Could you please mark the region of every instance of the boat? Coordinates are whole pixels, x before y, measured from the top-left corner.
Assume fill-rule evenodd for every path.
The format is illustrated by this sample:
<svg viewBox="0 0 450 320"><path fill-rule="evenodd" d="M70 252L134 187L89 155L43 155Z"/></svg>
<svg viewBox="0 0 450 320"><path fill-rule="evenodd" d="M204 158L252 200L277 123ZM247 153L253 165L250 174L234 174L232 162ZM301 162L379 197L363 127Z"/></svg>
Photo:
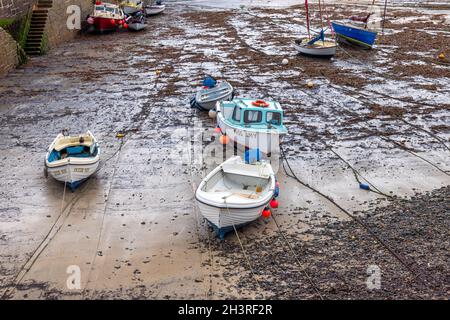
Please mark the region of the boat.
<svg viewBox="0 0 450 320"><path fill-rule="evenodd" d="M208 174L202 181L198 187L195 194L196 200L201 214L213 227L217 232L218 236L223 239L227 233L246 224L258 219L268 207L270 203L276 196L276 181L274 172L269 162L259 161L254 163L244 162L240 156L234 156L224 162Z"/></svg>
<svg viewBox="0 0 450 320"><path fill-rule="evenodd" d="M217 124L222 134L229 138L220 140L225 141L229 139L233 141L236 146L245 149L258 149L265 154L269 156L274 151L278 152L280 136L287 134L287 130L283 123L283 110L280 104L275 101L270 101L236 98L231 101L221 101L216 104L216 110Z"/></svg>
<svg viewBox="0 0 450 320"><path fill-rule="evenodd" d="M58 181L64 182L74 192L78 186L96 172L100 161L100 148L96 139L90 131L84 134L71 137L65 129L62 133L60 133L50 145L45 157L45 170L46 174L51 176Z"/></svg>
<svg viewBox="0 0 450 320"><path fill-rule="evenodd" d="M138 12L143 10L143 2L140 0L127 0L120 3L120 6L125 14L128 15L133 15L137 13Z"/></svg>
<svg viewBox="0 0 450 320"><path fill-rule="evenodd" d="M322 58L332 58L336 53L337 44L333 41L322 40L315 42L311 43L311 39L306 38L304 39L295 39L294 46L297 51L303 55L308 56Z"/></svg>
<svg viewBox="0 0 450 320"><path fill-rule="evenodd" d="M352 44L368 49L372 48L377 38L378 32L370 29L368 23L372 13L367 14L362 16L352 16L344 22L340 22L332 21L332 27L336 35L336 39L340 42ZM384 31L384 25L386 17L386 11L387 1L385 1L384 8L384 16L382 21L383 33ZM372 5L375 5L375 0L373 0Z"/></svg>
<svg viewBox="0 0 450 320"><path fill-rule="evenodd" d="M94 11L92 15L88 16L87 20L88 24L93 26L95 31L102 33L106 32L115 31L122 25L124 25L125 15L118 5L97 1L94 7Z"/></svg>
<svg viewBox="0 0 450 320"><path fill-rule="evenodd" d="M332 26L335 33L336 37L339 42L345 42L357 45L363 47L367 49L371 49L375 42L377 36L377 32L368 30L363 26L357 26L353 21L353 24L350 23L332 22Z"/></svg>
<svg viewBox="0 0 450 320"><path fill-rule="evenodd" d="M151 5L145 6L145 14L148 16L158 15L164 11L166 6L161 4L161 1L156 1L155 3Z"/></svg>
<svg viewBox="0 0 450 320"><path fill-rule="evenodd" d="M141 12L139 12L134 15L130 16L126 19L126 23L128 24L128 29L132 31L139 31L144 30L147 26L146 20L144 14Z"/></svg>
<svg viewBox="0 0 450 320"><path fill-rule="evenodd" d="M321 1L318 2L319 6L322 28L318 36L314 37L314 39L311 35L310 26L310 18L309 11L308 2L309 1L305 0L306 19L307 25L308 37L301 39L296 39L294 43L294 47L300 54L313 57L322 58L330 58L334 56L336 52L337 45L335 41L327 40L325 38L325 31L323 26L323 22L322 5Z"/></svg>
<svg viewBox="0 0 450 320"><path fill-rule="evenodd" d="M234 90L232 86L229 82L225 81L218 81L211 77L207 77L203 82L203 86L198 91L195 96L191 100L191 106L197 108L202 111L206 111L214 109L218 101L229 100L233 100Z"/></svg>

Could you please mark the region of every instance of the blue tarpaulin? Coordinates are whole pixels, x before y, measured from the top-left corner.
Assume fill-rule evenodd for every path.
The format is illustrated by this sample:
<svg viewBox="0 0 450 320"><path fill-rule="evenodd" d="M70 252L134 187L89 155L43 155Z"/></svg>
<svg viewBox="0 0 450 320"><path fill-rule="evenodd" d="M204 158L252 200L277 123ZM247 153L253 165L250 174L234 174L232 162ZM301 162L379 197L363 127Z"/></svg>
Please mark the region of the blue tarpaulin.
<svg viewBox="0 0 450 320"><path fill-rule="evenodd" d="M214 78L210 77L206 77L208 78L205 78L203 82L203 86L210 88L211 88L215 87L217 82Z"/></svg>

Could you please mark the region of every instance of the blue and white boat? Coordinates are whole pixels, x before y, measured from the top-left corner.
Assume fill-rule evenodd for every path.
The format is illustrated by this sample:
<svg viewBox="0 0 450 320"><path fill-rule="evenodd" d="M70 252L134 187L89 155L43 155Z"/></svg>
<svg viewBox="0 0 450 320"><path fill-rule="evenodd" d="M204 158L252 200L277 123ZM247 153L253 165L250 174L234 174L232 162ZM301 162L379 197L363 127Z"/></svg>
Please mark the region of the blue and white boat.
<svg viewBox="0 0 450 320"><path fill-rule="evenodd" d="M204 217L214 228L217 232L218 236L223 239L226 233L260 218L269 205L271 200L277 196L277 190L275 175L273 170L269 162L259 161L251 164L243 161L239 156L234 156L224 162L208 174L202 181L196 191L195 195L200 212Z"/></svg>
<svg viewBox="0 0 450 320"><path fill-rule="evenodd" d="M340 41L349 42L368 49L371 49L375 42L377 36L377 32L371 31L363 27L359 27L355 25L348 23L344 23L332 22L332 26L336 35L337 40Z"/></svg>
<svg viewBox="0 0 450 320"><path fill-rule="evenodd" d="M197 92L195 96L190 100L191 107L194 107L202 111L208 111L214 109L218 101L229 100L233 99L234 93L234 88L229 82L221 80L216 80L211 77L207 77L203 82L201 88Z"/></svg>
<svg viewBox="0 0 450 320"><path fill-rule="evenodd" d="M73 191L84 181L96 172L100 161L100 149L97 141L90 131L84 134L76 136L69 136L66 130L57 136L48 149L45 159L45 166L46 174L50 175L55 179L65 183Z"/></svg>
<svg viewBox="0 0 450 320"><path fill-rule="evenodd" d="M226 101L218 102L216 106L217 116L217 124L223 135L225 135L236 144L244 149L258 149L265 154L269 155L272 152L279 150L279 142L280 136L287 134L287 130L283 123L283 110L280 104L275 101L269 101L237 98L231 101Z"/></svg>

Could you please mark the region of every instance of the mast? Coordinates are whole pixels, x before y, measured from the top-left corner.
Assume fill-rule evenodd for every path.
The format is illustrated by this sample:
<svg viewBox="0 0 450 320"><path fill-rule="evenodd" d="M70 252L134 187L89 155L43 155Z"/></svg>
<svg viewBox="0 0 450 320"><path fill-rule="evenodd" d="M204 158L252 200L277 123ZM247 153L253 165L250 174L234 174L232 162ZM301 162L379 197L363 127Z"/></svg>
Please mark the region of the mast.
<svg viewBox="0 0 450 320"><path fill-rule="evenodd" d="M384 35L384 29L386 17L387 1L388 0L385 0L384 8L384 12L382 26L382 32Z"/></svg>
<svg viewBox="0 0 450 320"><path fill-rule="evenodd" d="M305 0L306 17L307 27L308 34L308 38L311 39L310 28L310 22L308 6L308 0Z"/></svg>
<svg viewBox="0 0 450 320"><path fill-rule="evenodd" d="M322 34L324 32L323 17L322 9L321 4L321 0L318 0L319 8L320 17L321 23L321 30ZM323 44L324 43L324 39L322 39Z"/></svg>

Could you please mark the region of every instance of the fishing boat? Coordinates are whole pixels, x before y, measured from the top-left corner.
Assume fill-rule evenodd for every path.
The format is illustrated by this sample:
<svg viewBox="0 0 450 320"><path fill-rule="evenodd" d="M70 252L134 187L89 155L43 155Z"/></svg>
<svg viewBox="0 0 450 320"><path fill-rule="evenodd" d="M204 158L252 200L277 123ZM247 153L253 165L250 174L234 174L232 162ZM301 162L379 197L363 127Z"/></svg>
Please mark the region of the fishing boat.
<svg viewBox="0 0 450 320"><path fill-rule="evenodd" d="M336 54L336 50L337 46L335 41L327 40L325 38L325 32L323 24L322 4L320 0L318 1L319 6L322 28L318 36L314 37L314 39L311 35L310 26L310 18L309 11L308 2L309 1L305 0L306 19L307 25L308 37L303 39L295 39L294 46L297 51L303 55L314 57L323 58L331 58Z"/></svg>
<svg viewBox="0 0 450 320"><path fill-rule="evenodd" d="M145 9L145 14L148 16L158 15L164 11L166 6L162 4L161 5L161 1L156 1L154 4L146 6Z"/></svg>
<svg viewBox="0 0 450 320"><path fill-rule="evenodd" d="M144 14L141 12L139 12L134 15L130 16L126 19L126 21L128 25L128 29L131 31L139 31L144 30L147 26L147 25Z"/></svg>
<svg viewBox="0 0 450 320"><path fill-rule="evenodd" d="M73 191L84 181L96 172L100 161L100 149L97 141L90 131L84 134L76 136L70 136L66 130L62 131L51 144L45 157L45 167L46 175L50 175L55 179L64 183Z"/></svg>
<svg viewBox="0 0 450 320"><path fill-rule="evenodd" d="M280 136L287 134L287 130L283 123L283 110L280 104L275 101L268 101L260 100L235 98L231 101L221 101L216 104L216 110L217 124L221 133L228 138L221 141L231 140L239 147L246 149L257 149L269 156L274 151L278 151Z"/></svg>
<svg viewBox="0 0 450 320"><path fill-rule="evenodd" d="M143 10L143 2L140 0L128 0L120 3L120 6L125 14L128 15L133 15L137 13L138 12Z"/></svg>
<svg viewBox="0 0 450 320"><path fill-rule="evenodd" d="M123 12L117 5L103 2L97 1L94 7L94 11L92 15L88 16L87 21L88 24L93 26L95 31L102 33L112 31L116 31L119 27L119 26L124 24L125 16Z"/></svg>
<svg viewBox="0 0 450 320"><path fill-rule="evenodd" d="M200 88L195 96L191 100L191 106L197 108L202 111L206 111L211 110L215 107L218 101L228 100L232 100L233 96L234 90L231 84L226 81L218 81L211 77L207 77L203 82L202 88Z"/></svg>
<svg viewBox="0 0 450 320"><path fill-rule="evenodd" d="M234 156L224 162L207 175L202 181L198 187L195 194L200 212L203 216L216 230L221 240L229 232L259 218L268 207L270 201L274 199L276 190L276 181L274 172L269 162L259 161L251 164L244 162L240 156Z"/></svg>

